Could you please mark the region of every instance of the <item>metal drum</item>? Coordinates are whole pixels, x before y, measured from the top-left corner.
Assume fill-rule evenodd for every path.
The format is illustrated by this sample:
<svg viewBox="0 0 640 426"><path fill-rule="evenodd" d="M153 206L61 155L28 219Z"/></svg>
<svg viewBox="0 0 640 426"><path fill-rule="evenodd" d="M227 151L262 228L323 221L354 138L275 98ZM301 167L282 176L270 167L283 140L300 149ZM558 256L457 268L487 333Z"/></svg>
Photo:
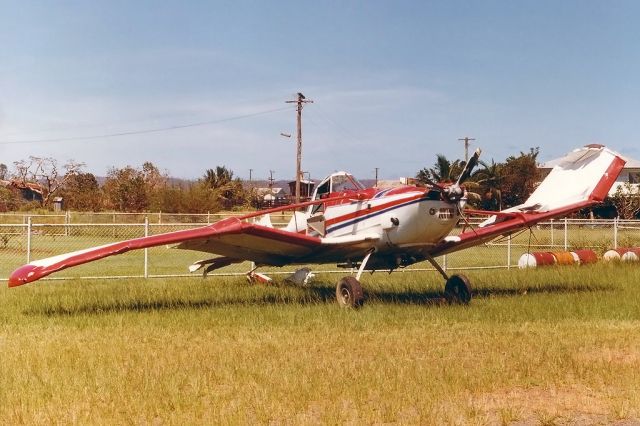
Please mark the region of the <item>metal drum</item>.
<svg viewBox="0 0 640 426"><path fill-rule="evenodd" d="M556 258L553 253L549 252L535 252L531 253L524 253L519 259L518 263L518 267L522 269L530 267L544 266L548 265L552 265L556 263Z"/></svg>
<svg viewBox="0 0 640 426"><path fill-rule="evenodd" d="M583 264L595 263L598 261L598 257L596 253L592 250L587 249L584 249L580 250L575 250L570 253L572 253L577 256L579 264Z"/></svg>

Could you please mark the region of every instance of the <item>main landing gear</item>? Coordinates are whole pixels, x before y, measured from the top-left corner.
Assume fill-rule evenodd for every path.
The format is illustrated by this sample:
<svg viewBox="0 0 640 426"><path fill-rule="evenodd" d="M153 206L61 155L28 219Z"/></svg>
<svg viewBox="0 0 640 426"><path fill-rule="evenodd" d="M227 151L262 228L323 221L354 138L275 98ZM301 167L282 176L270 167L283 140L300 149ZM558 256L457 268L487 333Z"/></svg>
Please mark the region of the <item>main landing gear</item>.
<svg viewBox="0 0 640 426"><path fill-rule="evenodd" d="M338 283L336 289L336 298L339 305L346 308L358 308L362 306L364 302L364 294L359 280L370 257L374 250L372 249L367 253L360 266L356 277L350 276L343 277Z"/></svg>
<svg viewBox="0 0 640 426"><path fill-rule="evenodd" d="M464 275L460 274L448 276L433 257L427 255L427 259L434 267L445 279L445 291L444 295L446 300L451 304L469 304L472 298L470 282L468 278Z"/></svg>
<svg viewBox="0 0 640 426"><path fill-rule="evenodd" d="M373 251L370 251L363 260L355 277L351 276L344 276L338 283L336 289L336 298L339 305L346 308L358 308L362 306L364 302L364 294L359 280L369 259ZM472 298L471 286L469 280L465 275L459 274L448 276L432 256L427 256L427 259L434 267L446 280L445 287L444 296L448 303L453 304L469 304Z"/></svg>
<svg viewBox="0 0 640 426"><path fill-rule="evenodd" d="M363 291L359 281L356 277L350 276L345 276L338 282L336 289L336 296L338 304L342 307L357 308L361 307L364 301Z"/></svg>
<svg viewBox="0 0 640 426"><path fill-rule="evenodd" d="M451 276L446 280L445 287L445 292L444 294L447 301L452 304L456 303L459 304L468 304L471 300L471 289L469 279L464 275L460 274Z"/></svg>

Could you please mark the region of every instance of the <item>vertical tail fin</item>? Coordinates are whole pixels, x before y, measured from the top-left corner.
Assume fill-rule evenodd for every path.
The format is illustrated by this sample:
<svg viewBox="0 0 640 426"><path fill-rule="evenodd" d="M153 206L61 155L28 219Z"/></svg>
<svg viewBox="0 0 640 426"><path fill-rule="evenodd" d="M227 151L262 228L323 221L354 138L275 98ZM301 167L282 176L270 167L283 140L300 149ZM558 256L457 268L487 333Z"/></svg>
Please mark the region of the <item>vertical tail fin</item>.
<svg viewBox="0 0 640 426"><path fill-rule="evenodd" d="M590 202L594 203L603 201L611 187L627 162L618 154L602 145L589 145L582 148L574 150L561 159L525 202L505 211L530 211L545 212Z"/></svg>

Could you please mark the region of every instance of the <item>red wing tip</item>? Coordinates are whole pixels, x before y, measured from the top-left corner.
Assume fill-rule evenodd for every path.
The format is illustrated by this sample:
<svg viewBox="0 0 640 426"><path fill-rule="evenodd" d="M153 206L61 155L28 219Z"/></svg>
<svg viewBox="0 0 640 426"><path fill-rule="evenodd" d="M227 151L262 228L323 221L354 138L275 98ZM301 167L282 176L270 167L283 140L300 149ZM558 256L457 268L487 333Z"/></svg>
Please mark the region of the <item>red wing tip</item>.
<svg viewBox="0 0 640 426"><path fill-rule="evenodd" d="M36 270L41 268L34 265L28 264L17 269L13 272L9 278L8 283L8 287L10 288L19 286L35 281L45 275L36 273Z"/></svg>

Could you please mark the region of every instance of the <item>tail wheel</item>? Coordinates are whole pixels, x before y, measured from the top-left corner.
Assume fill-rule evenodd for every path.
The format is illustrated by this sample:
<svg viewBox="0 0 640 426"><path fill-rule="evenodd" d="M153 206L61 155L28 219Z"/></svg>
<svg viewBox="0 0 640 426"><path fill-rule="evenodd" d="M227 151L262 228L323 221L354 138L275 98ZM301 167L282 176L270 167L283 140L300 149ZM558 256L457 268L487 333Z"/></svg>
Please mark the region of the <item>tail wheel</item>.
<svg viewBox="0 0 640 426"><path fill-rule="evenodd" d="M349 308L358 308L362 306L364 299L363 291L359 281L355 277L347 276L341 279L337 285L336 290L336 296L338 304L342 307Z"/></svg>
<svg viewBox="0 0 640 426"><path fill-rule="evenodd" d="M445 297L449 303L468 304L471 300L472 296L471 293L471 288L469 280L465 275L453 275L446 281L445 288Z"/></svg>

